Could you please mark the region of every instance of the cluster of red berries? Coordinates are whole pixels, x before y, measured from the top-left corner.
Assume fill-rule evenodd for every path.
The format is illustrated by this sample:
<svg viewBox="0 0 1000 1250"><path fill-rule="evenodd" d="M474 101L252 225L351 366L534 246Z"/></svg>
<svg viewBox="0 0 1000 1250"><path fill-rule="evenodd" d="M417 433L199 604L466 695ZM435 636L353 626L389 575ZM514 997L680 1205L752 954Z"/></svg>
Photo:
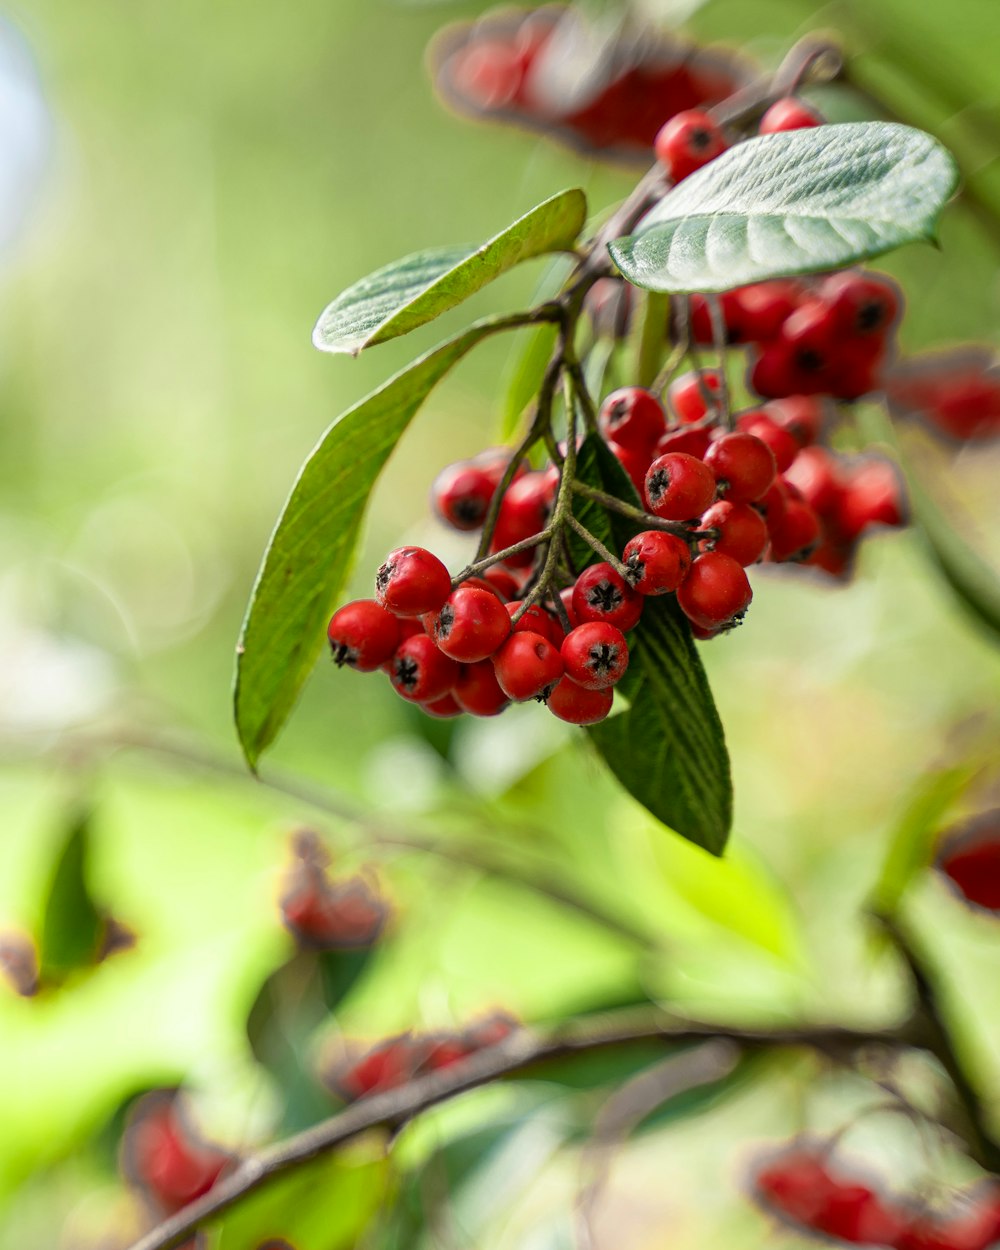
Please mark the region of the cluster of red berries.
<svg viewBox="0 0 1000 1250"><path fill-rule="evenodd" d="M952 830L942 841L936 857L935 865L939 872L946 877L968 903L983 910L1000 914L1000 811L995 810L980 815L958 829Z"/></svg>
<svg viewBox="0 0 1000 1250"><path fill-rule="evenodd" d="M622 29L618 40L609 42L607 32L593 32L584 18L569 7L550 5L533 11L505 10L447 28L436 40L431 56L436 84L450 105L478 116L492 116L553 134L589 151L602 151L645 159L663 122L679 112L717 103L737 90L747 78L746 66L727 53L698 49L649 29L637 40L634 28Z"/></svg>
<svg viewBox="0 0 1000 1250"><path fill-rule="evenodd" d="M721 555L744 567L761 560L807 564L839 576L846 570L861 535L873 525L901 525L905 510L901 483L893 464L877 455L852 459L837 455L818 443L823 433L824 406L815 396L796 396L770 401L735 415L733 433L722 428L718 400L721 380L714 370L684 374L670 385L667 396L672 423L654 395L634 387L615 392L604 401L599 420L601 431L652 513L666 519L687 522L702 554L694 559L689 575L707 567L728 568L727 580L733 589L742 583L730 566L719 564ZM716 632L730 622L705 620L692 601L692 590L681 584L677 600L699 631ZM710 552L716 557L709 566L702 563Z"/></svg>
<svg viewBox="0 0 1000 1250"><path fill-rule="evenodd" d="M294 862L288 875L280 902L282 920L300 946L323 950L365 948L372 945L380 936L389 916L389 909L368 880L360 876L332 881L328 874L329 855L315 834L304 830L293 838Z"/></svg>
<svg viewBox="0 0 1000 1250"><path fill-rule="evenodd" d="M851 1244L890 1247L894 1250L985 1250L1000 1237L1000 1188L989 1184L965 1194L961 1213L942 1217L884 1195L869 1186L834 1172L822 1148L809 1143L797 1143L756 1170L751 1181L755 1195L766 1207L803 1230Z"/></svg>
<svg viewBox="0 0 1000 1250"><path fill-rule="evenodd" d="M173 1214L210 1191L222 1175L238 1161L234 1155L199 1138L182 1114L180 1097L177 1090L162 1090L142 1097L132 1110L122 1141L121 1161L124 1174L152 1206L158 1216Z"/></svg>
<svg viewBox="0 0 1000 1250"><path fill-rule="evenodd" d="M824 394L851 401L878 388L889 356L902 302L896 285L879 275L845 270L810 283L779 279L732 290L718 297L726 342L751 345L749 385L756 394L767 399ZM708 113L692 109L669 120L657 135L654 151L674 184L716 159L729 145L726 135ZM791 97L777 101L763 114L758 133L767 134L822 125L822 118L804 102ZM710 307L704 297L695 295L690 302L692 334L698 342L709 344L715 340Z"/></svg>
<svg viewBox="0 0 1000 1250"><path fill-rule="evenodd" d="M637 622L643 597L607 565L588 568L563 599L563 609L573 627L567 632L557 614L541 604L532 604L514 620L524 601L515 597L524 565L521 552L510 558L514 568L488 568L483 577L467 578L454 588L446 566L425 548L407 547L391 552L377 574L375 598L347 604L332 616L327 632L335 661L362 671L385 669L396 692L434 716L449 717L466 712L479 716L495 716L513 702L540 700L558 717L572 724L590 724L605 718L613 704L613 686L623 675L628 665L628 644L623 634ZM496 531L506 533L512 525L528 525L527 539L538 533L552 504L552 487L548 487L540 526L535 501L516 489L523 482L533 491L544 474L527 472L504 496ZM453 504L458 497L449 490L445 497ZM468 510L459 502L457 512L462 517Z"/></svg>
<svg viewBox="0 0 1000 1250"><path fill-rule="evenodd" d="M362 1054L340 1059L326 1074L326 1082L345 1101L350 1102L400 1086L423 1075L450 1067L479 1051L500 1044L520 1027L512 1016L497 1012L459 1032L437 1032L429 1034L406 1033L383 1040Z"/></svg>

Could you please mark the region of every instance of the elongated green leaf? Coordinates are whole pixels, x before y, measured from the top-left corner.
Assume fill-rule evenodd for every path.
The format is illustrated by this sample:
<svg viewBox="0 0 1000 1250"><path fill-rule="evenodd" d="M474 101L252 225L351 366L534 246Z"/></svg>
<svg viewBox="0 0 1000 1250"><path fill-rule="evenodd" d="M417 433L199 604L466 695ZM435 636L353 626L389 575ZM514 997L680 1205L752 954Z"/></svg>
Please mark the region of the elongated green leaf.
<svg viewBox="0 0 1000 1250"><path fill-rule="evenodd" d="M262 1185L230 1209L208 1230L208 1250L254 1250L271 1240L288 1242L296 1250L351 1250L360 1243L363 1232L383 1201L387 1185L388 1159L374 1156L371 1147L357 1147L322 1157Z"/></svg>
<svg viewBox="0 0 1000 1250"><path fill-rule="evenodd" d="M589 728L591 739L622 785L657 818L688 840L720 856L728 838L732 816L732 787L728 754L719 717L687 623L671 595L651 599L644 608L641 626L634 635L630 665L642 677L633 688L631 707L625 712Z"/></svg>
<svg viewBox="0 0 1000 1250"><path fill-rule="evenodd" d="M761 136L735 146L673 189L641 220L633 234L610 243L610 253L625 277L638 286L665 292L720 291L776 277L828 270L874 257L907 242L934 238L938 215L958 183L958 170L949 153L933 137L912 128L883 121L831 125Z"/></svg>
<svg viewBox="0 0 1000 1250"><path fill-rule="evenodd" d="M313 343L318 349L330 352L348 352L356 355L365 348L393 339L426 323L459 304L520 261L554 251L571 249L586 220L586 198L580 189L569 189L547 200L479 247L447 247L418 252L379 270L349 287L324 310L314 330Z"/></svg>
<svg viewBox="0 0 1000 1250"><path fill-rule="evenodd" d="M41 984L58 984L71 972L98 962L104 927L103 918L91 894L87 878L90 841L89 814L80 812L71 824L55 864L42 919L39 958Z"/></svg>
<svg viewBox="0 0 1000 1250"><path fill-rule="evenodd" d="M394 447L431 389L474 345L503 326L484 321L417 360L348 411L326 431L304 465L275 528L253 589L236 654L235 717L240 742L251 768L280 731L323 644L325 624L345 583L369 493Z"/></svg>
<svg viewBox="0 0 1000 1250"><path fill-rule="evenodd" d="M971 781L977 770L975 766L969 765L935 771L920 780L910 797L894 828L877 884L871 896L871 910L889 916L896 910L912 879L932 861L935 838L950 809Z"/></svg>

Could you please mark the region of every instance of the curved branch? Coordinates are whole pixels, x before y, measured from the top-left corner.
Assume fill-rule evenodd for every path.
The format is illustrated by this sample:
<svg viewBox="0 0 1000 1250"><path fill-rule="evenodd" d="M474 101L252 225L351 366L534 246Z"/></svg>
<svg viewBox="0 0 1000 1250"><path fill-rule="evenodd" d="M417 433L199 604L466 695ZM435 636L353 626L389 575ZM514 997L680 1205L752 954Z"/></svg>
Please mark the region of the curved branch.
<svg viewBox="0 0 1000 1250"><path fill-rule="evenodd" d="M908 1024L888 1030L861 1031L822 1025L770 1030L742 1029L674 1019L656 1010L617 1013L600 1020L573 1021L542 1037L523 1029L502 1042L442 1071L423 1076L396 1089L365 1098L335 1116L249 1158L208 1193L159 1225L131 1246L131 1250L171 1250L271 1178L322 1155L376 1128L395 1131L415 1116L444 1101L502 1077L515 1075L550 1061L579 1054L658 1041L673 1046L723 1039L742 1051L796 1047L812 1048L836 1060L850 1059L857 1051L872 1048L898 1049L923 1046Z"/></svg>

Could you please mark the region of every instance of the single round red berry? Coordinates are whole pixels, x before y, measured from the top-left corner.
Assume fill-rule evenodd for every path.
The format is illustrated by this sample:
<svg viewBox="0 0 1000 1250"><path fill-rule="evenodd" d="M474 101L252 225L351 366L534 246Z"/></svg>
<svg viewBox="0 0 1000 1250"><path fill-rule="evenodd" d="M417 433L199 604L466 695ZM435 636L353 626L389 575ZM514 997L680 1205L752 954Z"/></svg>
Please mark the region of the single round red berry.
<svg viewBox="0 0 1000 1250"><path fill-rule="evenodd" d="M366 672L375 671L390 659L400 641L400 628L397 618L373 600L360 600L344 605L334 614L329 623L327 632L335 663L339 666L346 664L359 671Z"/></svg>
<svg viewBox="0 0 1000 1250"><path fill-rule="evenodd" d="M620 446L614 442L609 442L608 447L618 460L634 486L637 493L641 496L646 472L653 455L652 451L648 449L634 449Z"/></svg>
<svg viewBox="0 0 1000 1250"><path fill-rule="evenodd" d="M497 681L503 691L514 701L523 701L534 698L546 698L549 690L562 676L564 667L559 651L547 637L528 631L513 633L492 658Z"/></svg>
<svg viewBox="0 0 1000 1250"><path fill-rule="evenodd" d="M543 530L547 524L554 497L553 487L544 472L531 471L512 483L505 493L500 506L491 546L494 553L526 540ZM530 549L507 558L506 563L513 568L527 568L533 563L535 549Z"/></svg>
<svg viewBox="0 0 1000 1250"><path fill-rule="evenodd" d="M667 430L659 440L653 453L657 457L673 452L682 452L702 460L712 441L710 429L703 426L681 425ZM643 472L643 479L648 465L648 461Z"/></svg>
<svg viewBox="0 0 1000 1250"><path fill-rule="evenodd" d="M587 725L596 723L606 718L612 707L614 692L612 686L597 690L587 690L565 675L550 693L546 702L547 707L557 718L575 725Z"/></svg>
<svg viewBox="0 0 1000 1250"><path fill-rule="evenodd" d="M737 432L751 434L769 447L774 456L777 472L782 473L791 466L799 452L801 446L792 433L775 422L767 415L759 410L755 410L742 414L736 421Z"/></svg>
<svg viewBox="0 0 1000 1250"><path fill-rule="evenodd" d="M785 481L795 487L805 501L822 517L834 510L843 491L841 472L836 455L823 446L812 446L803 449L785 475Z"/></svg>
<svg viewBox="0 0 1000 1250"><path fill-rule="evenodd" d="M635 591L609 563L598 563L587 568L578 578L573 590L572 606L574 615L580 624L590 621L601 621L614 625L625 634L637 624L643 608L643 596Z"/></svg>
<svg viewBox="0 0 1000 1250"><path fill-rule="evenodd" d="M752 599L752 591L743 567L731 557L717 552L707 552L694 560L688 574L677 590L677 603L688 617L703 628L715 630L732 626L741 620Z"/></svg>
<svg viewBox="0 0 1000 1250"><path fill-rule="evenodd" d="M702 420L709 412L711 406L713 414L717 411L716 404L720 388L719 376L715 370L705 369L700 371L691 371L680 376L668 387L667 398L671 409L681 423L689 424Z"/></svg>
<svg viewBox="0 0 1000 1250"><path fill-rule="evenodd" d="M838 333L845 338L883 336L889 331L897 317L903 299L896 284L883 276L855 271L842 271L827 277L820 286L820 296L829 307Z"/></svg>
<svg viewBox="0 0 1000 1250"><path fill-rule="evenodd" d="M801 448L816 443L821 436L825 423L824 401L819 396L791 395L784 398L772 400L763 406L762 411L769 419L792 435Z"/></svg>
<svg viewBox="0 0 1000 1250"><path fill-rule="evenodd" d="M745 286L729 293L734 302L733 318L741 328L740 338L746 341L764 342L774 339L779 333L785 321L798 306L803 297L803 287L795 281L779 279Z"/></svg>
<svg viewBox="0 0 1000 1250"><path fill-rule="evenodd" d="M689 544L679 537L662 531L651 530L642 532L631 539L623 550L622 561L628 569L633 589L642 595L659 595L675 591L691 567L692 557Z"/></svg>
<svg viewBox="0 0 1000 1250"><path fill-rule="evenodd" d="M716 476L704 461L680 452L670 452L653 460L647 472L644 489L647 506L652 513L667 520L682 521L699 516L714 500L716 493Z"/></svg>
<svg viewBox="0 0 1000 1250"><path fill-rule="evenodd" d="M628 646L623 633L614 626L600 622L587 622L573 629L565 638L560 649L567 676L587 690L596 690L615 685L625 673L629 658Z"/></svg>
<svg viewBox="0 0 1000 1250"><path fill-rule="evenodd" d="M728 146L722 131L710 115L700 110L691 109L680 112L663 125L657 134L654 143L655 154L674 182L678 182L720 155Z"/></svg>
<svg viewBox="0 0 1000 1250"><path fill-rule="evenodd" d="M818 112L803 101L794 97L786 97L777 101L767 109L762 118L759 127L759 134L768 134L805 128L810 128L822 125L824 120Z"/></svg>
<svg viewBox="0 0 1000 1250"><path fill-rule="evenodd" d="M637 387L626 387L612 392L604 401L601 407L598 420L599 427L606 440L614 442L620 447L651 456L652 449L664 431L666 423L663 410L658 400L650 391Z"/></svg>
<svg viewBox="0 0 1000 1250"><path fill-rule="evenodd" d="M560 646L564 635L563 629L557 618L540 604L536 603L527 608L512 626L512 632L534 632L546 637L556 646ZM521 606L522 600L513 600L504 606L511 619Z"/></svg>
<svg viewBox="0 0 1000 1250"><path fill-rule="evenodd" d="M432 553L421 547L410 546L398 549L390 553L377 572L375 597L379 604L398 616L413 617L436 611L451 592L451 578L446 566Z"/></svg>
<svg viewBox="0 0 1000 1250"><path fill-rule="evenodd" d="M435 614L425 621L425 626L439 649L446 655L459 662L470 663L485 659L493 653L510 632L510 619L506 607L493 591L463 585L454 591Z"/></svg>
<svg viewBox="0 0 1000 1250"><path fill-rule="evenodd" d="M483 467L470 462L460 462L444 468L434 482L431 493L432 505L436 513L444 522L461 531L473 531L481 528L496 487L491 475Z"/></svg>
<svg viewBox="0 0 1000 1250"><path fill-rule="evenodd" d="M510 700L498 684L492 661L488 659L469 665L462 665L452 692L456 701L464 711L477 716L486 717L497 715L509 705Z"/></svg>
<svg viewBox="0 0 1000 1250"><path fill-rule="evenodd" d="M403 697L411 701L420 703L433 702L450 692L454 685L459 671L458 664L439 650L432 639L424 633L412 635L399 645L391 662L390 679L394 688Z"/></svg>
<svg viewBox="0 0 1000 1250"><path fill-rule="evenodd" d="M725 435L713 443L706 454L704 463L714 475L720 492L732 502L751 502L761 497L773 483L777 473L774 455L769 446L754 435L739 432Z"/></svg>
<svg viewBox="0 0 1000 1250"><path fill-rule="evenodd" d="M794 495L789 494L786 499L785 510L775 524L768 523L771 545L771 558L776 561L801 561L807 559L819 545L823 535L822 524L816 512L808 503Z"/></svg>
<svg viewBox="0 0 1000 1250"><path fill-rule="evenodd" d="M464 710L455 698L453 692L449 692L440 698L429 702L425 701L420 703L421 710L427 714L439 719L449 719L461 715Z"/></svg>
<svg viewBox="0 0 1000 1250"><path fill-rule="evenodd" d="M718 530L717 537L705 544L705 549L715 551L729 556L745 567L761 559L768 545L769 537L767 525L763 517L756 508L748 504L722 500L716 503L703 514L700 524L701 528Z"/></svg>
<svg viewBox="0 0 1000 1250"><path fill-rule="evenodd" d="M849 542L859 537L864 530L873 525L899 526L904 523L906 508L902 483L897 468L890 462L880 457L873 457L860 462L851 470L835 507L833 520L838 536Z"/></svg>

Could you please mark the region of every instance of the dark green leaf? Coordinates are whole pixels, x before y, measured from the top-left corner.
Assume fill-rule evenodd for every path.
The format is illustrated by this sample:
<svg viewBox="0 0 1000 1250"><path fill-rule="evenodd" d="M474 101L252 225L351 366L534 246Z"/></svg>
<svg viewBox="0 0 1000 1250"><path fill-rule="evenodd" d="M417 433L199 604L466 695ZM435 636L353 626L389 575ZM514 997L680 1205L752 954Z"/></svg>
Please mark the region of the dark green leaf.
<svg viewBox="0 0 1000 1250"><path fill-rule="evenodd" d="M663 1060L668 1054L680 1052L680 1048L674 1048L655 1040L645 1040L630 1045L573 1054L544 1060L517 1073L515 1081L541 1080L576 1090L590 1090L619 1085Z"/></svg>
<svg viewBox="0 0 1000 1250"><path fill-rule="evenodd" d="M672 1126L681 1121L704 1114L712 1110L730 1096L744 1089L757 1074L762 1065L760 1055L744 1055L733 1069L720 1079L687 1089L667 1099L641 1119L635 1127L635 1132L646 1132L660 1130Z"/></svg>
<svg viewBox="0 0 1000 1250"><path fill-rule="evenodd" d="M641 624L633 637L630 674L634 668L642 679L632 686L630 709L590 728L591 739L624 788L656 817L684 837L718 856L724 850L732 820L732 787L729 762L722 726L688 625L672 596L659 596L646 603Z"/></svg>
<svg viewBox="0 0 1000 1250"><path fill-rule="evenodd" d="M285 1239L297 1250L351 1250L360 1243L363 1232L383 1201L387 1183L388 1159L373 1156L373 1148L358 1146L319 1158L288 1173L280 1174L243 1198L209 1228L208 1250L254 1250L269 1239Z"/></svg>
<svg viewBox="0 0 1000 1250"><path fill-rule="evenodd" d="M369 493L401 435L431 389L476 343L503 326L482 322L417 360L336 420L320 440L301 471L272 536L250 600L237 651L235 694L235 719L241 745L251 768L280 731L324 643L324 627L346 581Z"/></svg>
<svg viewBox="0 0 1000 1250"><path fill-rule="evenodd" d="M39 944L40 980L42 984L58 984L74 971L98 962L104 930L104 920L91 894L87 879L90 848L90 813L76 814L58 854L44 907Z"/></svg>
<svg viewBox="0 0 1000 1250"><path fill-rule="evenodd" d="M426 250L388 265L349 287L326 308L314 329L313 342L319 350L356 354L370 346L398 337L432 320L459 304L520 261L553 251L571 250L586 220L586 198L580 189L569 189L545 201L478 248L454 247Z"/></svg>
<svg viewBox="0 0 1000 1250"><path fill-rule="evenodd" d="M918 782L895 826L870 903L871 910L883 915L890 915L896 910L912 879L931 862L936 838L949 811L973 778L978 768L970 765L934 771Z"/></svg>
<svg viewBox="0 0 1000 1250"><path fill-rule="evenodd" d="M948 151L926 133L894 123L864 122L830 125L756 137L733 147L670 191L639 223L634 234L612 242L610 252L626 279L641 287L667 292L720 291L780 276L825 271L874 257L907 242L934 238L938 214L957 186L958 170Z"/></svg>

